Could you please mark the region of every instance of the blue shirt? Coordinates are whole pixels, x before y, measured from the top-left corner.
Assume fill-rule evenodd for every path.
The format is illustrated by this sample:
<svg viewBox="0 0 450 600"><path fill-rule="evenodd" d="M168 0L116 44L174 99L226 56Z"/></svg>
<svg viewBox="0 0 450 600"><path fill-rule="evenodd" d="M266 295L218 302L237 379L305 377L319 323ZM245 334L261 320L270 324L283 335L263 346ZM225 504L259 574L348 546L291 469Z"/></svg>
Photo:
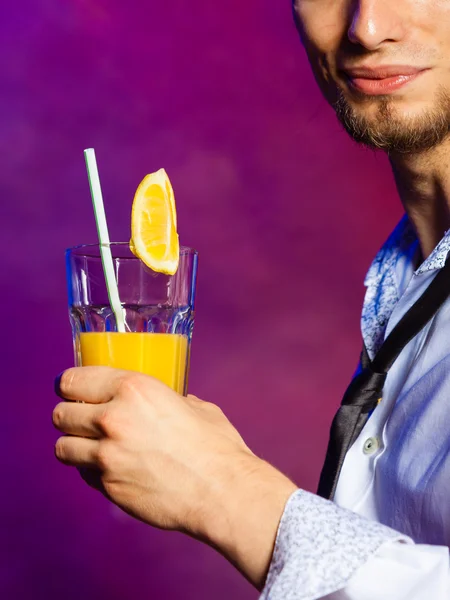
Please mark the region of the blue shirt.
<svg viewBox="0 0 450 600"><path fill-rule="evenodd" d="M312 600L318 598L357 600L448 600L450 596L450 572L448 547L450 543L450 298L436 315L403 350L388 374L381 402L346 456L333 503L300 490L291 497L281 520L273 559L262 598L273 600ZM371 265L365 281L367 288L361 319L362 335L371 358L401 318L421 296L437 273L445 264L450 248L450 232L446 234L430 256L421 265L418 239L406 216L396 228Z"/></svg>

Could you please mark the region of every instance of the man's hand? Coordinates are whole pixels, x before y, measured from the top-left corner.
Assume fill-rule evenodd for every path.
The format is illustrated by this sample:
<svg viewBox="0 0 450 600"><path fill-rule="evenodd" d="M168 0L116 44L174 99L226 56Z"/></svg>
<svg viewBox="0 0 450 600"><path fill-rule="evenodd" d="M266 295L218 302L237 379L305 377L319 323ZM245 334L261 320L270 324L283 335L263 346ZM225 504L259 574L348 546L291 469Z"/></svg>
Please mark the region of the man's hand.
<svg viewBox="0 0 450 600"><path fill-rule="evenodd" d="M58 383L58 394L68 402L58 403L53 414L54 427L67 434L57 441L55 452L60 462L80 468L83 478L129 514L156 527L182 531L214 546L239 568L256 586L261 587L269 564L279 520L286 502L296 486L275 469L254 455L218 407L191 396L184 398L153 378L142 374L103 367L72 368L64 372Z"/></svg>

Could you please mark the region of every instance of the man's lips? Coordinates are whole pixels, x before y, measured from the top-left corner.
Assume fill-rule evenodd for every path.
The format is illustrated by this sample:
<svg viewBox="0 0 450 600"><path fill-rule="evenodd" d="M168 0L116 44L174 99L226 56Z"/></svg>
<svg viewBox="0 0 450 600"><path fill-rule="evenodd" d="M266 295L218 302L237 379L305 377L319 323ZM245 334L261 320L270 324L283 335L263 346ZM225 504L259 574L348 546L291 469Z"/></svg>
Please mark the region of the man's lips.
<svg viewBox="0 0 450 600"><path fill-rule="evenodd" d="M387 95L403 87L424 73L429 69L406 66L400 66L382 66L375 68L367 67L349 68L340 69L350 86L358 92L368 95Z"/></svg>

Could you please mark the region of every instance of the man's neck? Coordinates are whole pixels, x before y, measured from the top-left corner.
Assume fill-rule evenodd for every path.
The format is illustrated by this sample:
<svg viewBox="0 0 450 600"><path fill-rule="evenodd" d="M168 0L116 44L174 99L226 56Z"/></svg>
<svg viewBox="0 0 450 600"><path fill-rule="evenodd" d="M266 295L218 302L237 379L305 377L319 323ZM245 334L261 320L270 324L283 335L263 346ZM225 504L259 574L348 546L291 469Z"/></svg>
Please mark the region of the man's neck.
<svg viewBox="0 0 450 600"><path fill-rule="evenodd" d="M424 260L428 257L450 227L450 140L440 146L426 153L410 155L392 155L390 159L400 197L406 212L417 234Z"/></svg>

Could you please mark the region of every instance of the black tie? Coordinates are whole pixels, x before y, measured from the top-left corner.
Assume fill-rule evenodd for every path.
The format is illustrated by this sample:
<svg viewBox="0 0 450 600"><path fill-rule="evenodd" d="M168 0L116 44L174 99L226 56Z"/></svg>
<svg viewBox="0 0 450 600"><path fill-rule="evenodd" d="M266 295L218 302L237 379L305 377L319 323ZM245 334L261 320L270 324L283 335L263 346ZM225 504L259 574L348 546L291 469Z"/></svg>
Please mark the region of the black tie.
<svg viewBox="0 0 450 600"><path fill-rule="evenodd" d="M318 495L329 499L333 498L339 477L346 454L363 429L371 413L381 400L384 384L389 370L403 349L423 328L434 316L450 294L450 258L447 259L445 266L440 270L424 293L402 318L385 341L371 362L364 346L361 358L361 371L352 381L345 394L340 407L332 423L328 448L319 483Z"/></svg>

